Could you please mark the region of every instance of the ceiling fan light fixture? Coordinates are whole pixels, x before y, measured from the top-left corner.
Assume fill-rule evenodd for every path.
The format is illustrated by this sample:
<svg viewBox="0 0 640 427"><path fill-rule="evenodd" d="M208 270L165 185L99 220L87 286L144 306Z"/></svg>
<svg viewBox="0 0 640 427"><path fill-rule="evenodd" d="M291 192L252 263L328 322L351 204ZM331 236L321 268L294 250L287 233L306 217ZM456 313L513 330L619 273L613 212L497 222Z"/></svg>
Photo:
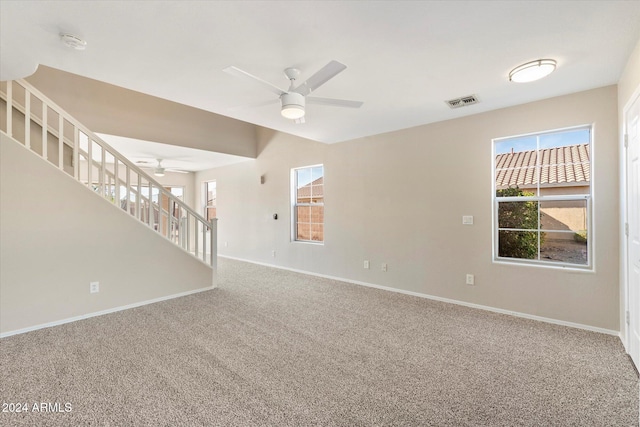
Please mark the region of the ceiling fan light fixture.
<svg viewBox="0 0 640 427"><path fill-rule="evenodd" d="M282 116L288 119L296 120L304 117L305 113L305 100L304 96L298 93L294 92L289 92L281 95L282 106L281 111Z"/></svg>
<svg viewBox="0 0 640 427"><path fill-rule="evenodd" d="M154 175L160 177L164 176L165 174L165 168L161 166L162 159L157 159L158 164L157 167L154 168Z"/></svg>
<svg viewBox="0 0 640 427"><path fill-rule="evenodd" d="M556 68L557 62L552 59L541 59L533 61L521 65L513 69L509 74L509 80L515 82L521 83L522 82L530 82L538 80L552 73Z"/></svg>

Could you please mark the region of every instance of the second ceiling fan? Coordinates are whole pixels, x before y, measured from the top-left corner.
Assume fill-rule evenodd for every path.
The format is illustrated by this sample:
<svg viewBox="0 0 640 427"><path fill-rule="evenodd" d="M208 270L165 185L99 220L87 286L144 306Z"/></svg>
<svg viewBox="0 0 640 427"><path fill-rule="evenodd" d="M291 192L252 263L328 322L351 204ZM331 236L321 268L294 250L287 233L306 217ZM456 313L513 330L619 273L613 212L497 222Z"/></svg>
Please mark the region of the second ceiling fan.
<svg viewBox="0 0 640 427"><path fill-rule="evenodd" d="M362 106L364 102L329 98L310 97L309 94L347 68L344 64L332 60L325 66L302 83L296 85L296 81L300 74L300 70L295 68L288 68L283 71L290 82L289 89L285 91L274 85L234 66L227 67L223 71L231 75L240 77L258 84L276 94L279 98L251 106L262 106L281 102L281 113L283 117L294 120L297 123L304 123L305 109L306 103L351 108L358 108Z"/></svg>

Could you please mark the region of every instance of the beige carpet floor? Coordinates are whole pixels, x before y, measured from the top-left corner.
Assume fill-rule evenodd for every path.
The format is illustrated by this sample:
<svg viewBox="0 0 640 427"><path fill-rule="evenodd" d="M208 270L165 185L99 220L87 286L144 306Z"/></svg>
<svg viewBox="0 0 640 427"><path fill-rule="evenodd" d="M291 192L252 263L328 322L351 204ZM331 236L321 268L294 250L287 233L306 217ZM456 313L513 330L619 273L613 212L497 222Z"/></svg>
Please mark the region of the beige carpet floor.
<svg viewBox="0 0 640 427"><path fill-rule="evenodd" d="M0 340L0 400L4 403L27 403L29 411L21 413L0 413L1 426L488 426L638 426L638 378L617 337L512 317L220 258L220 287L215 290ZM46 412L33 412L33 404L50 403Z"/></svg>

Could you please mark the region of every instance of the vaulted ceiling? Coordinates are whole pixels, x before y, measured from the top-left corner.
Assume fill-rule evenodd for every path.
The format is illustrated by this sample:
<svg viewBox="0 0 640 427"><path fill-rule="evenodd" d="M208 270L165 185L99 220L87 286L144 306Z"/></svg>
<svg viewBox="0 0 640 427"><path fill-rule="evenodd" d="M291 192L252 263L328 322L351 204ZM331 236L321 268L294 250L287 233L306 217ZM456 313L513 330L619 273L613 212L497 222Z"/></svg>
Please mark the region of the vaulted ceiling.
<svg viewBox="0 0 640 427"><path fill-rule="evenodd" d="M4 1L0 1L0 69L3 80L26 77L40 64L276 130L327 143L333 143L505 107L616 83L631 51L640 37L640 1L163 1ZM287 90L288 82L282 71L288 67L299 67L302 81L333 59L345 64L348 68L314 92L315 96L357 100L365 102L359 110L308 104L305 124L296 124L282 117L277 104L238 109L232 107L264 103L277 95L221 71L233 65ZM523 84L508 82L508 73L514 66L540 58L554 58L559 68L544 80ZM87 49L79 52L63 45L59 38L64 31L86 39ZM445 100L474 94L481 102L464 108L450 109Z"/></svg>

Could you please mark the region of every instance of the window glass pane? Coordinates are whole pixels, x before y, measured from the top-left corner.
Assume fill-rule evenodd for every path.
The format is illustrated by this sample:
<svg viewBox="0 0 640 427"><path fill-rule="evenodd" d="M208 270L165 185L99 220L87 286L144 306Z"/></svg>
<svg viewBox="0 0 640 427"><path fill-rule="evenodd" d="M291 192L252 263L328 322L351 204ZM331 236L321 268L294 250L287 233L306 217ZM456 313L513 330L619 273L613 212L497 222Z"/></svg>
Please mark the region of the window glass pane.
<svg viewBox="0 0 640 427"><path fill-rule="evenodd" d="M571 232L570 234L581 232L586 233L587 227L587 200L565 200L563 201L544 201L540 202L541 218L541 229L546 230L561 230Z"/></svg>
<svg viewBox="0 0 640 427"><path fill-rule="evenodd" d="M296 237L297 240L311 240L311 206L299 206L296 208L297 214L297 222L296 226L297 230Z"/></svg>
<svg viewBox="0 0 640 427"><path fill-rule="evenodd" d="M323 234L324 212L324 206L311 206L310 209L311 218L310 216L311 228L311 240L319 241L323 241Z"/></svg>
<svg viewBox="0 0 640 427"><path fill-rule="evenodd" d="M518 189L523 190L528 189L532 194L525 195L535 195L538 181L537 156L537 138L533 136L514 138L496 142L495 147L496 154L495 165L495 175L496 197L505 197L524 196L523 192L513 191L509 190Z"/></svg>
<svg viewBox="0 0 640 427"><path fill-rule="evenodd" d="M541 149L582 144L589 144L590 140L590 128L584 128L580 129L575 129L547 134L541 134L539 144Z"/></svg>
<svg viewBox="0 0 640 427"><path fill-rule="evenodd" d="M561 232L553 231L555 232L545 232L541 234L541 245L540 256L542 260L582 265L587 265L588 261L587 246L587 237L586 233Z"/></svg>
<svg viewBox="0 0 640 427"><path fill-rule="evenodd" d="M498 206L498 228L523 229L538 229L538 202L534 201L530 201L522 202L519 201L515 202L500 202Z"/></svg>
<svg viewBox="0 0 640 427"><path fill-rule="evenodd" d="M499 233L499 256L501 257L525 259L538 259L538 233L534 231L519 231L501 230Z"/></svg>
<svg viewBox="0 0 640 427"><path fill-rule="evenodd" d="M318 180L318 179L323 177L323 167L321 166L317 166L319 167L315 167L311 168L311 180L314 181Z"/></svg>
<svg viewBox="0 0 640 427"><path fill-rule="evenodd" d="M296 240L313 241L324 242L324 206L323 208L324 197L323 166L312 166L293 170L294 188L295 195L294 208L295 226L294 235Z"/></svg>
<svg viewBox="0 0 640 427"><path fill-rule="evenodd" d="M494 174L497 208L498 243L495 249L499 257L526 259L565 264L588 265L588 251L592 250L588 241L589 213L588 197L591 193L591 165L590 153L591 129L587 127L498 140L494 144L496 157ZM515 198L526 197L530 200L502 202L505 197ZM588 196L580 199L571 199L577 195Z"/></svg>

